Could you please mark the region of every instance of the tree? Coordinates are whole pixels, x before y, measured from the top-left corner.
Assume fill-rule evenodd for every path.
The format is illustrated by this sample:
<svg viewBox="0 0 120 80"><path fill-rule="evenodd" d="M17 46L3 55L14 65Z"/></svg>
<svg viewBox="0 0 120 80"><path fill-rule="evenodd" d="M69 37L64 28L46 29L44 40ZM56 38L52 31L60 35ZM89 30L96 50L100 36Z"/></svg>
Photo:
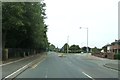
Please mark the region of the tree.
<svg viewBox="0 0 120 80"><path fill-rule="evenodd" d="M20 41L15 38L18 37L16 33L17 32L18 33L19 32L19 28L24 25L21 20L22 15L23 11L22 9L24 4L25 3L8 3L10 2L7 3L3 2L2 5L2 42L3 54L2 55L4 60L5 58L5 61L8 57L8 50L3 48L7 48L16 47L16 46L19 42Z"/></svg>
<svg viewBox="0 0 120 80"><path fill-rule="evenodd" d="M61 49L62 52L67 53L67 46L69 51L69 46L66 42L63 47Z"/></svg>
<svg viewBox="0 0 120 80"><path fill-rule="evenodd" d="M3 2L2 5L2 37L3 41L2 39L3 44L2 42L3 46L3 48L7 45L5 44L7 40L8 41L6 38L8 37L6 36L10 36L7 34L14 30L18 30L23 24L20 18L23 12L22 8L23 8L24 3L7 3ZM17 41L13 41L11 42L15 42Z"/></svg>
<svg viewBox="0 0 120 80"><path fill-rule="evenodd" d="M92 53L98 53L102 50L97 48L97 47L93 47L95 48L92 48Z"/></svg>
<svg viewBox="0 0 120 80"><path fill-rule="evenodd" d="M46 32L47 32L47 27L48 27L45 23L44 19L46 19L45 8L46 4L42 1L38 2L3 2L2 5L2 12L3 16L2 21L2 40L3 48L17 48L28 49L32 49L36 50L45 51L47 49L48 45L48 40Z"/></svg>
<svg viewBox="0 0 120 80"><path fill-rule="evenodd" d="M20 2L22 3L18 2L13 2L15 3L3 3L3 29L2 27L3 33L3 47L18 48L36 48L45 49L48 45L47 36L46 34L47 30L47 26L44 22L45 16L45 9L42 8L45 7L45 3L41 2L40 3L36 2Z"/></svg>
<svg viewBox="0 0 120 80"><path fill-rule="evenodd" d="M69 49L71 53L80 53L81 51L79 45L71 45Z"/></svg>
<svg viewBox="0 0 120 80"><path fill-rule="evenodd" d="M50 44L49 49L51 51L55 51L55 46L52 44Z"/></svg>
<svg viewBox="0 0 120 80"><path fill-rule="evenodd" d="M83 46L85 47L82 47L82 52L86 53L87 51L87 47ZM90 46L89 48L88 46L88 52L92 51L91 50Z"/></svg>
<svg viewBox="0 0 120 80"><path fill-rule="evenodd" d="M55 49L56 52L60 52L60 50L58 47L56 48Z"/></svg>

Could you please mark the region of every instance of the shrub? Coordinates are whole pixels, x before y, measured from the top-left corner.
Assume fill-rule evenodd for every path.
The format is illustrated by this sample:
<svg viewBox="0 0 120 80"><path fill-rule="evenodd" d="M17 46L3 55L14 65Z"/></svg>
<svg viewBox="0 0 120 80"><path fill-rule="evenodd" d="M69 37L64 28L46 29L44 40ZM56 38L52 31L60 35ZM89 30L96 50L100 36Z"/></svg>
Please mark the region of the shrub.
<svg viewBox="0 0 120 80"><path fill-rule="evenodd" d="M114 55L114 59L116 59L120 60L120 53Z"/></svg>

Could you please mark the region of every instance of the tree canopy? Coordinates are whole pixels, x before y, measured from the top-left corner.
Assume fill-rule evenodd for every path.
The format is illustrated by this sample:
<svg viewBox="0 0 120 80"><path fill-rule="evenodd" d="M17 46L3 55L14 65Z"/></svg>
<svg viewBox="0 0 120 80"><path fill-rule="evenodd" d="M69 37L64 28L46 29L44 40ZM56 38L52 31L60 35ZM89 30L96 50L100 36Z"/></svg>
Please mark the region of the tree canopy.
<svg viewBox="0 0 120 80"><path fill-rule="evenodd" d="M30 48L35 49L46 50L46 49L48 46L48 40L46 32L47 32L47 27L48 27L45 23L44 19L46 19L45 9L46 3L45 5L44 1L39 1L41 2L3 2L2 5L2 36L3 48Z"/></svg>
<svg viewBox="0 0 120 80"><path fill-rule="evenodd" d="M86 53L87 51L87 47L83 46L85 47L80 48L82 49L82 52ZM89 48L88 46L88 52L92 51L91 50L90 46Z"/></svg>
<svg viewBox="0 0 120 80"><path fill-rule="evenodd" d="M79 45L71 45L69 49L71 53L78 53L79 52L80 54L81 51Z"/></svg>
<svg viewBox="0 0 120 80"><path fill-rule="evenodd" d="M61 49L61 52L67 53L67 46L69 51L69 46L66 42Z"/></svg>
<svg viewBox="0 0 120 80"><path fill-rule="evenodd" d="M100 53L101 51L102 50L96 47L95 47L93 48L92 49L92 53Z"/></svg>
<svg viewBox="0 0 120 80"><path fill-rule="evenodd" d="M49 50L51 51L55 51L55 45L51 44L49 46Z"/></svg>

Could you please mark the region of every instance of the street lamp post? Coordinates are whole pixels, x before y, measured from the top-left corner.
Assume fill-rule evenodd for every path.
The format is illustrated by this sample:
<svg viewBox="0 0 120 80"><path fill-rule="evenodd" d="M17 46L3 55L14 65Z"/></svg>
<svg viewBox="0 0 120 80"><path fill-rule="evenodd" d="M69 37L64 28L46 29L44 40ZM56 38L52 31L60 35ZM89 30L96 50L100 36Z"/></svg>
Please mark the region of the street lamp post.
<svg viewBox="0 0 120 80"><path fill-rule="evenodd" d="M88 26L87 28L85 27L80 27L80 29L83 28L87 30L87 54L89 50L88 47Z"/></svg>

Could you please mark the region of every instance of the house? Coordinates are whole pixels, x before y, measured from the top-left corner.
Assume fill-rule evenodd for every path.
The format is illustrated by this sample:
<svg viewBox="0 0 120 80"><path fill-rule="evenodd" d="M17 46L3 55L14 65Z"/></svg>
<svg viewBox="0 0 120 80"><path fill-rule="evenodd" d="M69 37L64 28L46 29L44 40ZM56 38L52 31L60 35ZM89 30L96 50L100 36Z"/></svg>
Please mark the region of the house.
<svg viewBox="0 0 120 80"><path fill-rule="evenodd" d="M103 46L101 52L106 53L111 53L111 44L106 44L108 45Z"/></svg>
<svg viewBox="0 0 120 80"><path fill-rule="evenodd" d="M111 43L111 49L110 47L111 53L116 53L114 54L119 53L120 53L120 39L118 40L114 40L116 41Z"/></svg>
<svg viewBox="0 0 120 80"><path fill-rule="evenodd" d="M111 53L111 44L107 44L107 53Z"/></svg>
<svg viewBox="0 0 120 80"><path fill-rule="evenodd" d="M120 39L118 40L116 40L110 44L108 44L103 47L102 48L102 52L109 53L114 53L115 54L120 52Z"/></svg>
<svg viewBox="0 0 120 80"><path fill-rule="evenodd" d="M99 54L103 57L107 58L114 59L115 55L116 54L120 53L120 39L118 40L116 40L110 44L108 44L102 47L101 54Z"/></svg>

